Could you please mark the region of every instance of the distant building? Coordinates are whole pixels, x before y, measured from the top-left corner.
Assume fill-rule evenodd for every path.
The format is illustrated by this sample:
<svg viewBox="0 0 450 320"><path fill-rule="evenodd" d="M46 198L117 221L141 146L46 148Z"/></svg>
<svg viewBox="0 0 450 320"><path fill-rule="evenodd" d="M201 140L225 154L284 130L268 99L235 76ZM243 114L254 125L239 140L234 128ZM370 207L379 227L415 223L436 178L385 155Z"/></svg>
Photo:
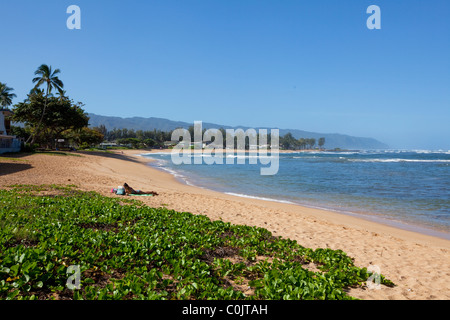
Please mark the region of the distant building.
<svg viewBox="0 0 450 320"><path fill-rule="evenodd" d="M119 145L117 143L113 142L103 142L101 143L100 144L100 148L107 149L109 146L109 148L114 147L118 147Z"/></svg>
<svg viewBox="0 0 450 320"><path fill-rule="evenodd" d="M201 142L195 142L190 144L191 147L199 149L203 149L206 148L206 143L199 141Z"/></svg>
<svg viewBox="0 0 450 320"><path fill-rule="evenodd" d="M164 143L164 147L167 148L171 148L177 146L177 145L182 146L186 148L189 148L190 144L190 142L181 141L175 140L177 141L165 141Z"/></svg>
<svg viewBox="0 0 450 320"><path fill-rule="evenodd" d="M11 110L2 108L0 108L0 154L8 152L19 152L21 149L21 141L11 134L11 122L10 118L13 114Z"/></svg>
<svg viewBox="0 0 450 320"><path fill-rule="evenodd" d="M194 142L194 143L187 141L180 141L176 140L178 141L168 141L164 142L164 147L167 148L171 148L176 146L181 147L186 149L191 148L203 149L206 148L207 144L208 143L200 142ZM208 145L210 143L209 141Z"/></svg>

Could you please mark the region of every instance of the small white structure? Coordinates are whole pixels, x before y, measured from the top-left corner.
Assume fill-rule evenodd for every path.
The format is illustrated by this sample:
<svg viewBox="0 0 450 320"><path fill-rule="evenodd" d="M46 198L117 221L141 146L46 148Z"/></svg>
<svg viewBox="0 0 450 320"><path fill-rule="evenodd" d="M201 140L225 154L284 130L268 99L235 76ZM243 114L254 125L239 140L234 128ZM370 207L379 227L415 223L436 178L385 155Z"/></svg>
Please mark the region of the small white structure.
<svg viewBox="0 0 450 320"><path fill-rule="evenodd" d="M118 146L117 143L113 142L104 142L100 143L100 148L104 149L106 150L107 148L116 147Z"/></svg>
<svg viewBox="0 0 450 320"><path fill-rule="evenodd" d="M0 108L0 154L10 152L19 152L21 149L21 141L14 136L10 135L10 120L8 119L13 113L8 109Z"/></svg>

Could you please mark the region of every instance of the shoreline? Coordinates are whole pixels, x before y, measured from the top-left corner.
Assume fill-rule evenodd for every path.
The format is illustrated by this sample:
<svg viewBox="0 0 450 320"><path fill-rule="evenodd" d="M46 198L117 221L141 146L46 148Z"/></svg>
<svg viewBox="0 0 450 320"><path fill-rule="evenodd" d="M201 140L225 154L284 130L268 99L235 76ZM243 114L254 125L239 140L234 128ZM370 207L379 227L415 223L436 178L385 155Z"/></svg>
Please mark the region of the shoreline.
<svg viewBox="0 0 450 320"><path fill-rule="evenodd" d="M170 154L170 151L161 152L158 150L151 150L154 152L149 152L141 153L134 150L126 150L128 154L145 158L148 166L162 172L167 173L174 177L181 184L233 196L246 199L253 199L263 201L268 201L278 203L290 204L304 208L327 211L352 217L387 226L428 236L430 236L446 240L450 240L450 233L430 226L424 226L399 220L392 219L388 217L380 216L372 212L355 212L336 209L337 208L315 206L291 201L261 197L245 194L241 194L216 190L205 186L196 185L189 181L183 176L175 171L169 170L166 168L152 165L152 163L157 162L158 160L144 157L145 155L156 154ZM317 150L285 150L279 153L294 153L303 152L307 153L312 152L320 152ZM202 150L194 150L198 152Z"/></svg>
<svg viewBox="0 0 450 320"><path fill-rule="evenodd" d="M152 207L164 207L171 210L204 215L213 220L221 220L232 224L256 226L269 230L274 236L292 239L303 246L314 249L323 248L338 249L342 250L355 260L355 265L361 267L378 266L382 274L394 282L397 286L392 288L382 286L381 290L350 289L349 294L359 299L390 300L406 300L450 299L450 241L444 239L405 230L330 211L309 208L298 205L240 197L197 187L182 184L171 174L148 165L149 159L137 155L145 153L141 150L119 150L115 153L95 152L76 152L68 156L58 156L45 154L19 155L17 162L0 156L0 187L16 184L63 184L77 185L81 190L92 191L111 197L121 197L111 193L111 188L128 183L131 187L145 191L157 191L159 196L151 197L139 197L141 202Z"/></svg>
<svg viewBox="0 0 450 320"><path fill-rule="evenodd" d="M189 184L179 180L179 178L166 170L150 165L148 164L158 160L142 157L143 154L134 150L124 150L126 155L138 158L146 167L157 171L169 177L176 183L183 187L203 190L219 196L221 195L225 197L232 197L236 200L246 200L258 202L269 203L272 205L285 205L290 206L294 209L303 210L310 210L316 213L321 213L321 217L324 214L339 215L341 219L338 221L345 220L347 216L354 223L366 226L371 225L374 229L378 230L381 228L386 227L393 230L397 230L399 232L393 232L399 235L403 235L410 234L419 238L429 238L447 241L450 246L450 239L438 237L430 234L423 234L419 232L400 228L395 226L374 221L371 219L365 219L361 217L356 213L347 213L336 211L326 208L309 207L307 206L295 203L289 203L278 201L274 199L263 199L251 196L241 196L224 192L218 191L205 187ZM159 152L150 152L154 154Z"/></svg>

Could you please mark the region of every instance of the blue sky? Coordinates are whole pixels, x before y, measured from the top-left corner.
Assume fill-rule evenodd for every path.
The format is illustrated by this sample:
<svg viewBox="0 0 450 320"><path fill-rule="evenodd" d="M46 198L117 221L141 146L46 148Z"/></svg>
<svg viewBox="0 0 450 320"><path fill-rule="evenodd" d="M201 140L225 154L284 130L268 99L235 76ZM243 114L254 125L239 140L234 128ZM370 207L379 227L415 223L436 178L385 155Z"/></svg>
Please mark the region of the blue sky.
<svg viewBox="0 0 450 320"><path fill-rule="evenodd" d="M129 0L125 1L75 0L0 0L2 43L0 51L0 81L15 89L17 97L14 102L22 101L32 87L33 72L43 62L62 71L60 76L70 97L85 104L85 111L104 115L130 117L158 117L190 122L197 120L229 125L257 126L300 129L324 133L340 133L379 139L395 148L434 149L450 149L450 1L380 0L318 0L314 1L268 0ZM81 8L81 30L68 30L66 8L73 3ZM381 30L368 30L366 8L373 3L381 8Z"/></svg>

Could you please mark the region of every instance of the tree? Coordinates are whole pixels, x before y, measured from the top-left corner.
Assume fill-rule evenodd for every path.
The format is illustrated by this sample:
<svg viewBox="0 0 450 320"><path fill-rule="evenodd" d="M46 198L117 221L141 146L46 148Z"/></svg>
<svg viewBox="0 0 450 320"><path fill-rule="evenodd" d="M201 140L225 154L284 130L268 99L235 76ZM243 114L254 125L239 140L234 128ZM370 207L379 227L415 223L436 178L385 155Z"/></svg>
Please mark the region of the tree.
<svg viewBox="0 0 450 320"><path fill-rule="evenodd" d="M308 138L310 139L306 139L306 141L309 147L309 149L313 149L313 147L314 147L316 143L316 139L314 138Z"/></svg>
<svg viewBox="0 0 450 320"><path fill-rule="evenodd" d="M296 149L298 146L299 145L299 141L293 137L293 135L289 132L280 138L280 144L283 149Z"/></svg>
<svg viewBox="0 0 450 320"><path fill-rule="evenodd" d="M32 136L27 140L31 140L32 145L35 141L36 137L40 132L41 128L41 124L44 118L47 106L49 95L54 88L59 92L61 96L64 94L63 91L64 84L56 75L60 73L59 69L52 70L52 67L45 64L42 64L35 72L36 77L31 81L36 84L34 88L37 89L42 85L46 85L46 94L45 98L44 107L42 111L41 117L37 125L36 130Z"/></svg>
<svg viewBox="0 0 450 320"><path fill-rule="evenodd" d="M305 138L301 138L297 140L299 141L298 142L300 149L305 149L307 144L306 141L306 139Z"/></svg>
<svg viewBox="0 0 450 320"><path fill-rule="evenodd" d="M79 147L82 148L91 147L99 144L103 141L104 135L96 128L92 128L84 127L80 129L70 130L66 132L64 138L70 140Z"/></svg>
<svg viewBox="0 0 450 320"><path fill-rule="evenodd" d="M30 134L30 130L29 129L17 126L11 126L11 135L21 138L25 140L29 138Z"/></svg>
<svg viewBox="0 0 450 320"><path fill-rule="evenodd" d="M117 140L118 144L123 145L131 145L131 147L137 149L139 146L141 142L139 139L135 138L122 138Z"/></svg>
<svg viewBox="0 0 450 320"><path fill-rule="evenodd" d="M5 108L11 105L12 103L12 99L16 97L16 95L10 92L14 90L5 84L0 82L0 107L5 107Z"/></svg>
<svg viewBox="0 0 450 320"><path fill-rule="evenodd" d="M98 131L99 132L100 132L105 138L108 133L108 131L105 125L101 124L103 125L101 125L98 127L94 127L93 129Z"/></svg>
<svg viewBox="0 0 450 320"><path fill-rule="evenodd" d="M28 95L28 97L25 101L14 106L14 112L13 121L22 122L31 130L34 142L38 139L42 143L46 143L51 147L56 139L63 137L63 131L80 129L88 125L89 118L82 108L83 104L79 103L75 104L67 97L62 98L50 97L44 97L43 91L37 91L36 93ZM42 113L44 108L47 108L43 118Z"/></svg>
<svg viewBox="0 0 450 320"><path fill-rule="evenodd" d="M46 116L45 121L46 132L48 137L47 141L52 142L63 137L64 132L72 130L79 130L87 127L89 120L87 115L82 108L82 103L75 104L65 96L63 99L59 98L52 98L53 101L49 102L47 109L48 119Z"/></svg>
<svg viewBox="0 0 450 320"><path fill-rule="evenodd" d="M319 147L322 148L325 143L325 139L326 138L323 137L319 138L318 143Z"/></svg>
<svg viewBox="0 0 450 320"><path fill-rule="evenodd" d="M151 138L147 138L149 139L145 139L143 142L145 146L150 148L155 146L156 144L156 142Z"/></svg>

